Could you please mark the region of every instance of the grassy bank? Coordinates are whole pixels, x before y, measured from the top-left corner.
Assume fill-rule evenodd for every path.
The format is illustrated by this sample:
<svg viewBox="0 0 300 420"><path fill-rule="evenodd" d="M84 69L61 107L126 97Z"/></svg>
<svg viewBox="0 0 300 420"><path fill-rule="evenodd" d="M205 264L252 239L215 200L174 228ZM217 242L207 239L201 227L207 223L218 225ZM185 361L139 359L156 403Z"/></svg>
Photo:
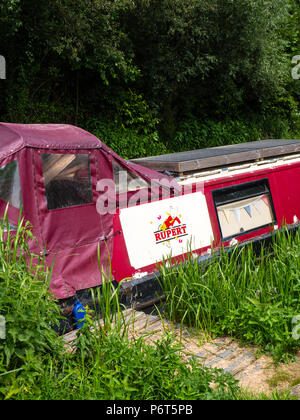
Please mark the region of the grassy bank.
<svg viewBox="0 0 300 420"><path fill-rule="evenodd" d="M29 225L21 221L14 237L9 231L9 226L5 221L0 228L0 314L6 321L6 338L0 340L0 399L41 399L45 400L90 399L110 400L114 399L143 400L171 400L212 399L217 400L258 399L269 399L264 395L256 395L246 393L239 388L237 382L229 373L225 373L221 370L203 366L195 359L191 359L188 365L182 361L180 354L180 346L170 334L150 345L146 343L143 336L135 340L130 339L122 315L122 310L118 302L118 289L111 291L112 285L108 277L101 296L96 296L100 301L103 324L101 328L97 328L99 320L97 316L87 313L85 325L79 330L70 352L62 344L62 340L52 328L59 316L57 302L47 293L51 272L47 270L43 261L30 254L27 243L32 237ZM287 394L283 395L274 392L270 399L284 399L289 398ZM193 321L185 316L183 320Z"/></svg>
<svg viewBox="0 0 300 420"><path fill-rule="evenodd" d="M298 230L295 237L290 233L286 234L281 233L273 237L272 248L272 254L266 247L262 248L259 256L255 255L252 246L237 248L228 253L222 251L219 257L213 256L212 263L208 264L205 268L196 263L190 258L184 265L171 269L167 268L167 264L162 267L162 284L166 297L165 311L167 317L177 322L182 322L212 336L230 335L247 343L259 346L264 352L271 353L275 360L282 361L292 357L295 351L300 348L300 340L293 337L296 326L293 322L293 318L300 313L300 231Z"/></svg>
<svg viewBox="0 0 300 420"><path fill-rule="evenodd" d="M20 220L18 230L13 236L9 231L9 224L4 221L0 227L0 315L6 319L6 338L0 340L0 399L139 399L237 399L240 392L236 380L229 375L215 369L204 368L195 360L188 366L180 360L179 348L170 335L161 341L157 341L153 346L147 345L142 337L134 341L129 340L126 327L121 330L122 312L118 302L118 289L111 294L111 282L108 278L99 300L104 322L102 328L96 328L98 319L87 314L85 326L79 330L71 353L62 346L62 339L52 329L59 316L57 302L48 294L48 289L51 271L47 270L43 261L30 254L27 241L32 239L29 225Z"/></svg>

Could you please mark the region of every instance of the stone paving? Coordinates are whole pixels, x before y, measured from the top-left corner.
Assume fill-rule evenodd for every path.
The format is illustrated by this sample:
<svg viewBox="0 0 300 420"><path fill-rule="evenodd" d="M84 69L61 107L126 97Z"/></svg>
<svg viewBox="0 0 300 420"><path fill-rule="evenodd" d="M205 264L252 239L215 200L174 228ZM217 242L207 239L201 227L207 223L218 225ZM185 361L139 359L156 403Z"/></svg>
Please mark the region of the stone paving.
<svg viewBox="0 0 300 420"><path fill-rule="evenodd" d="M300 378L300 351L296 361L290 364L283 364L275 366L272 359L265 355L258 356L257 348L240 346L238 342L228 337L223 337L208 341L207 337L198 335L184 327L182 329L179 325L175 325L155 315L151 315L130 309L124 312L124 320L130 336L135 338L143 336L147 342L152 343L158 340L165 334L166 330L172 332L176 335L178 341L182 347L182 357L187 363L192 356L196 357L203 366L209 366L222 369L232 375L238 380L241 387L256 393L264 392L269 395L274 389L269 382L278 372L286 372L286 376ZM72 342L76 336L76 332L72 332L64 336L67 343ZM282 390L287 389L286 383L278 383L277 389Z"/></svg>

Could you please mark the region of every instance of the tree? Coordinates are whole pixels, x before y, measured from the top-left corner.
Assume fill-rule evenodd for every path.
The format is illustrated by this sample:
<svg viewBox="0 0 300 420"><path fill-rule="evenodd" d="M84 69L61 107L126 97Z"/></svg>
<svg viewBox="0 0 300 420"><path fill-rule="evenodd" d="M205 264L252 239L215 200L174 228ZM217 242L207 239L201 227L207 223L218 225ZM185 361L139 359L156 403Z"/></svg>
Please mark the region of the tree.
<svg viewBox="0 0 300 420"><path fill-rule="evenodd" d="M91 119L101 118L119 122L125 107L135 109L135 121L139 120L139 103L143 109L148 108L154 121L161 120L165 132L172 138L178 122L191 113L198 118L215 117L221 119L243 113L271 113L279 109L289 112L295 105L296 92L290 76L292 54L297 54L300 47L299 34L299 0L163 0L54 0L42 3L38 0L0 0L0 55L5 56L7 63L7 80L0 84L1 93L0 112L7 120L28 122L37 121L79 123Z"/></svg>

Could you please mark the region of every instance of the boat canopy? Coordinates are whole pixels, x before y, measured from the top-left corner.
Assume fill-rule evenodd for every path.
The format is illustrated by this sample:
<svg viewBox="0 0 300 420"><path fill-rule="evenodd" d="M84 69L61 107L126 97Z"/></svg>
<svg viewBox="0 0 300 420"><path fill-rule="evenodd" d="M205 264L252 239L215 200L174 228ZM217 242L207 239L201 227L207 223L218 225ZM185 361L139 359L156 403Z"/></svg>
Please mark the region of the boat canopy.
<svg viewBox="0 0 300 420"><path fill-rule="evenodd" d="M100 198L104 196L110 201L110 193L98 186L99 181L110 181L115 188L113 193L126 198L133 193L126 185L119 185L115 178L121 170L128 174L128 180L138 180L144 193L148 195L150 185L160 188L165 185L163 181L170 178L155 171L124 160L95 136L78 127L62 124L36 124L32 125L4 123L0 123L0 218L7 211L10 226L17 226L20 213L31 223L37 242L30 240L30 248L32 252L45 255L48 266L55 260L51 283L51 289L57 298L73 297L77 290L86 289L101 284L101 273L98 264L107 269L112 255L115 235L113 224L113 212L100 213L97 207ZM100 261L98 261L98 245L100 249Z"/></svg>

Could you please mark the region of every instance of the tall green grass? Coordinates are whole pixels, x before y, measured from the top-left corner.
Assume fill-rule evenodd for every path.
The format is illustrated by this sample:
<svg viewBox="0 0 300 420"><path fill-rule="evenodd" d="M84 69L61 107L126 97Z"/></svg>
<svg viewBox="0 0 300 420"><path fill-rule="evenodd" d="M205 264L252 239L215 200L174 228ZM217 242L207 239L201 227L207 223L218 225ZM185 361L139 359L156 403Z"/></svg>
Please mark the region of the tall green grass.
<svg viewBox="0 0 300 420"><path fill-rule="evenodd" d="M180 266L168 268L169 264L164 264L161 269L161 283L166 297L165 312L168 318L177 322L182 322L212 336L229 334L248 343L260 346L265 351L271 353L276 360L284 360L300 348L300 340L295 340L292 335L293 326L292 321L294 316L300 314L300 230L295 235L287 231L273 235L271 248L262 247L258 256L251 245L233 249L229 253L222 249L219 255L213 254L211 262L201 265L189 256L186 262Z"/></svg>
<svg viewBox="0 0 300 420"><path fill-rule="evenodd" d="M94 310L87 309L85 325L77 331L75 340L70 351L63 347L63 341L52 328L59 315L58 305L48 292L51 273L46 267L44 259L30 253L28 245L28 241L33 239L29 224L20 219L17 231L12 233L6 217L0 227L0 314L6 318L6 340L0 339L0 399L71 399L100 399L107 400L118 399L139 400L224 399L251 399L255 398L240 390L237 381L229 374L217 369L204 367L195 359L190 359L188 364L181 360L181 347L170 334L150 345L146 343L144 335L136 339L130 339L129 328L118 300L119 288L113 286L109 271L102 272L103 280L102 293L94 293ZM270 399L287 399L288 395L273 394ZM186 317L192 324L192 318L188 310ZM268 399L264 394L256 398ZM280 293L289 293L285 288ZM187 267L197 267L187 263ZM229 298L227 304L231 306Z"/></svg>
<svg viewBox="0 0 300 420"><path fill-rule="evenodd" d="M109 272L102 272L103 280L102 293L94 293L95 310L91 313L88 307L84 326L78 330L71 351L64 348L62 338L58 336L52 327L59 316L58 305L48 292L51 271L47 270L44 260L30 253L27 241L33 239L29 224L20 219L17 232L11 232L6 216L0 228L0 314L6 318L6 338L0 341L0 399L102 399L106 400L117 399L143 400L182 399L239 399L240 391L236 380L229 374L216 369L202 367L197 360L191 359L188 365L181 360L180 348L171 335L157 341L152 345L146 344L143 336L135 340L130 339L128 332L129 327L124 318L118 299L119 287L114 289Z"/></svg>
<svg viewBox="0 0 300 420"><path fill-rule="evenodd" d="M17 231L12 233L6 217L0 226L0 314L6 318L6 340L0 340L0 399L126 399L134 400L227 399L241 399L256 398L240 390L235 379L221 370L203 367L196 359L191 359L188 364L182 361L180 354L181 349L170 333L150 346L142 336L134 340L129 337L129 326L126 322L118 299L119 286L114 288L109 271L102 272L103 280L102 293L94 293L95 308L91 313L88 307L84 327L78 329L71 353L63 347L62 338L58 336L52 328L59 315L58 305L48 292L51 273L46 267L44 259L29 252L28 241L33 239L29 224L20 219ZM289 236L274 241L274 257L262 251L260 257L262 264L255 264L252 249L235 250L229 255L221 254L221 259L205 269L191 260L174 271L167 271L165 266L164 278L168 287L167 306L170 310L169 315L190 325L196 325L209 333L221 334L230 332L244 338L249 332L256 335L247 339L255 342L260 332L264 343L274 344L274 334L278 334L273 351L280 342L285 327L287 332L286 339L290 338L290 317L299 310L299 232L294 240ZM281 357L294 346L289 345L280 350ZM272 399L287 399L288 395L273 394ZM256 397L266 400L265 394Z"/></svg>
<svg viewBox="0 0 300 420"><path fill-rule="evenodd" d="M5 214L0 224L0 314L5 320L5 339L0 339L0 393L18 376L18 384L34 383L36 372L43 370L41 358L51 352L54 357L59 357L61 346L54 331L51 326L57 322L60 314L58 307L49 294L49 283L51 271L46 268L43 257L31 254L29 250L28 241L33 239L29 223L20 218L16 232L11 232L9 223Z"/></svg>

